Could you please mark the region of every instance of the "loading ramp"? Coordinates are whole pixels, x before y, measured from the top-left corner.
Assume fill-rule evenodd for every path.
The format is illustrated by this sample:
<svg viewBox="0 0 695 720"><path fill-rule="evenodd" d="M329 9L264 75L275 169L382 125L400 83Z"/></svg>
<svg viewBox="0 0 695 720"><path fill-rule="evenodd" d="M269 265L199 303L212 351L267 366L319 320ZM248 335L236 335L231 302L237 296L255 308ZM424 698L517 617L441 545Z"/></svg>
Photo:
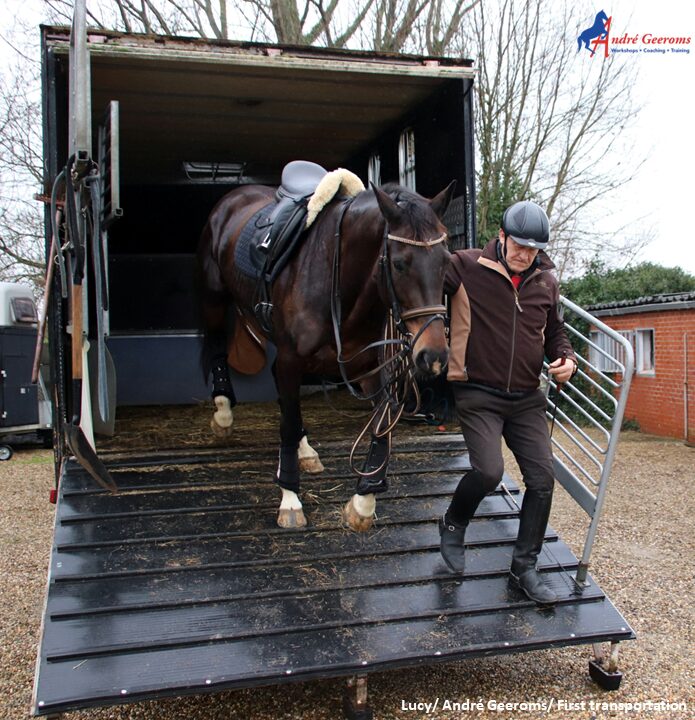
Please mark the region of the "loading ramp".
<svg viewBox="0 0 695 720"><path fill-rule="evenodd" d="M578 558L549 526L538 565L561 600L553 609L541 610L507 585L507 574L518 527L518 489L510 479L483 501L467 535L467 569L464 577L450 575L440 556L437 522L469 460L459 435L440 435L399 439L391 466L391 489L378 500L376 527L364 536L342 528L339 511L354 487L344 443L329 443L320 449L326 472L302 479L309 529L285 531L275 526L278 491L272 480L274 466L266 447L221 451L217 449L152 452L123 458L103 456L121 491L116 497L95 487L88 475L72 461L66 465L60 486L33 711L40 715L140 700L336 676L361 677L371 671L480 656L607 641L613 644L635 637L631 628L590 576L581 592L572 578Z"/></svg>

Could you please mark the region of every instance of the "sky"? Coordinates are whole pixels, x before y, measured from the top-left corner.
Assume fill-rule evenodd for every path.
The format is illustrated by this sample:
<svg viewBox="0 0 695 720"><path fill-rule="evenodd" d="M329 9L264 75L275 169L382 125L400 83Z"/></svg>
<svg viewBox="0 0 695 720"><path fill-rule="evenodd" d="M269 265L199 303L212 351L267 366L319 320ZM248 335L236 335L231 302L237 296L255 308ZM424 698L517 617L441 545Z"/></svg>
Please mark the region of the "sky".
<svg viewBox="0 0 695 720"><path fill-rule="evenodd" d="M597 212L596 220L604 231L622 230L653 236L653 241L635 258L671 266L679 266L695 275L695 223L689 220L690 213L695 213L695 184L692 179L695 162L695 144L692 127L695 114L695 4L676 0L586 0L581 4L587 8L587 27L592 23L594 15L602 8L612 19L612 38L626 33L639 36L638 48L644 48L641 38L646 32L656 36L691 36L690 53L654 53L614 54L613 61L637 64L639 69L633 96L642 107L630 132L632 144L631 159L644 158L645 162L636 177ZM9 35L16 20L25 19L38 23L41 18L39 0L10 0L15 9L15 17L5 15L0 23L0 36ZM0 37L0 63L7 60L9 49ZM596 57L592 61L601 62L604 58ZM549 9L554 4L548 0Z"/></svg>
<svg viewBox="0 0 695 720"><path fill-rule="evenodd" d="M655 238L637 258L670 266L679 266L695 275L695 226L689 219L691 212L695 216L695 183L692 178L695 167L695 142L693 129L695 112L695 4L672 0L638 0L634 3L620 0L605 4L603 8L612 19L612 26L622 37L624 32L641 37L647 32L655 36L691 36L690 53L640 53L616 56L614 60L639 63L639 72L634 91L635 99L644 105L634 125L635 153L647 159L635 179L616 195L612 203L615 212L605 219L619 227L648 213L636 226L651 228ZM597 13L602 0L595 0ZM635 47L646 47L641 42Z"/></svg>

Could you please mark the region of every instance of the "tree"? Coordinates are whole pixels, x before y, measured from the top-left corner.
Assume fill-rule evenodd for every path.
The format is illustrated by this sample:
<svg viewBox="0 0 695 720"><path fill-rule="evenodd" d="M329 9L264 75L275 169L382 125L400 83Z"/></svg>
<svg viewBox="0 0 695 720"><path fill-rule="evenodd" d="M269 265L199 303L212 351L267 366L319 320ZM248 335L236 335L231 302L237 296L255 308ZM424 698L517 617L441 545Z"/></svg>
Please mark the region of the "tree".
<svg viewBox="0 0 695 720"><path fill-rule="evenodd" d="M554 5L551 13L543 0L501 0L495 4L481 3L465 16L459 44L453 46L458 54L470 53L479 61L476 82L476 131L479 154L478 171L478 229L481 242L497 231L502 208L515 199L534 199L546 208L552 227L551 250L561 275L601 244L607 248L606 238L587 223L587 208L627 181L638 168L633 164L607 161L619 138L637 112L630 95L634 82L634 66L609 59L578 56L574 39L586 19L577 5ZM645 238L629 238L630 246L644 242ZM625 242L609 245L624 252Z"/></svg>
<svg viewBox="0 0 695 720"><path fill-rule="evenodd" d="M604 258L609 249L624 263L650 238L625 232L611 238L596 230L596 207L636 172L640 162L620 159L629 156L622 140L637 110L631 100L635 65L577 53L575 39L587 20L580 6L555 4L550 11L544 0L498 0L495 4L474 0L322 0L89 0L89 21L91 25L134 32L198 35L204 37L276 41L294 44L310 44L473 57L477 62L475 125L478 156L478 234L482 243L498 230L502 209L518 198L534 199L545 207L551 220L551 251L561 278L600 248ZM70 22L73 0L43 0L48 22ZM3 233L6 245L14 246L13 238Z"/></svg>
<svg viewBox="0 0 695 720"><path fill-rule="evenodd" d="M596 257L589 262L585 275L562 282L562 293L579 306L587 306L600 303L633 299L654 295L695 291L695 276L677 267L665 267L649 262L644 262L621 269L610 269L600 258Z"/></svg>
<svg viewBox="0 0 695 720"><path fill-rule="evenodd" d="M102 0L90 3L88 11L89 22L94 26L131 32L155 33L168 35L191 34L205 38L267 41L298 45L323 45L331 47L343 47L353 36L361 26L376 0L355 0L355 6L349 13L339 12L339 0L243 0L237 3L226 0ZM73 0L43 0L50 15L54 20L69 22L72 15Z"/></svg>
<svg viewBox="0 0 695 720"><path fill-rule="evenodd" d="M36 91L39 86L38 65L18 47L15 48L16 60L0 74L0 279L22 281L41 285L43 281L44 256L43 247L43 209L33 196L42 189L41 111Z"/></svg>

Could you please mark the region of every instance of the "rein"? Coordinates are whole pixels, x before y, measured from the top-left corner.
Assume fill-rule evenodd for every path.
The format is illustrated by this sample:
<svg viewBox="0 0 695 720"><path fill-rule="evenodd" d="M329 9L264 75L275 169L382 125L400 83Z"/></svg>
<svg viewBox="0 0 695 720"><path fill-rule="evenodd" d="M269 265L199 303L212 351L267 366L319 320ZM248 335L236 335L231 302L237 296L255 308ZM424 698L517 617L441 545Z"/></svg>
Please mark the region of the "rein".
<svg viewBox="0 0 695 720"><path fill-rule="evenodd" d="M417 413L420 403L419 392L415 381L412 348L431 323L437 320L445 321L446 308L442 305L424 306L403 311L395 291L390 265L389 240L419 247L430 247L445 241L446 233L430 241L421 241L390 235L386 221L379 264L390 308L384 326L383 339L372 342L348 358L343 357L341 334L340 249L342 221L351 203L351 198L341 208L336 224L331 293L331 312L337 355L337 361L343 383L354 397L363 400L374 400L381 397L368 421L354 442L350 455L350 468L361 477L370 477L380 472L388 461L391 449L391 433L403 414L406 401L411 391L415 398L415 407L409 414ZM388 437L388 451L382 464L376 469L366 472L355 467L354 457L358 446L371 426L376 437ZM376 367L352 379L347 376L346 366L362 354L374 349L378 349L378 363ZM377 391L369 395L360 392L352 385L388 369L388 375ZM408 330L404 321L426 316L430 316L414 337Z"/></svg>

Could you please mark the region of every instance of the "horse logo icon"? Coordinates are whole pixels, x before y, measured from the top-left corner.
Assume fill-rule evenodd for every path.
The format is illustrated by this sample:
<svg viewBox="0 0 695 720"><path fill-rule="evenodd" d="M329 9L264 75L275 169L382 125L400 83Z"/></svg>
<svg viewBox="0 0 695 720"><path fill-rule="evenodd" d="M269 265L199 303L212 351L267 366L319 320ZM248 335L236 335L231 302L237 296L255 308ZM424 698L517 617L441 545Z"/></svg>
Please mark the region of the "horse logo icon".
<svg viewBox="0 0 695 720"><path fill-rule="evenodd" d="M608 38L612 17L608 17L602 9L596 16L593 25L582 32L578 37L578 53L581 49L583 43L587 50L590 50L592 58L599 44L604 45L605 53L605 57L608 57Z"/></svg>

